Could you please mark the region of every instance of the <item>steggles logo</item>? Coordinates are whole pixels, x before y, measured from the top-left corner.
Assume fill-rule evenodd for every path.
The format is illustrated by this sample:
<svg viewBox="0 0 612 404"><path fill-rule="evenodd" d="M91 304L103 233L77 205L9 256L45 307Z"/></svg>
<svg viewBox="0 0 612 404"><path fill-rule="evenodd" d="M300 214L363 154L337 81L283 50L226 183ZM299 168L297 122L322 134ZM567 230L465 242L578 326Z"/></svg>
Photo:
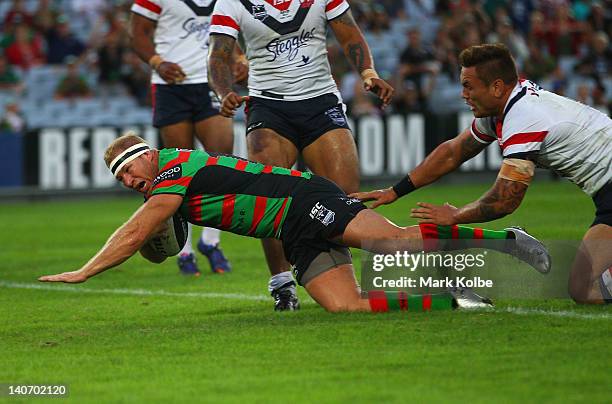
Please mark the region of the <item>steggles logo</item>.
<svg viewBox="0 0 612 404"><path fill-rule="evenodd" d="M277 38L267 44L266 49L272 54L272 58L266 61L270 62L274 61L280 56L286 54L288 62L294 60L298 54L298 49L302 47L308 46L308 42L314 38L315 28L309 31L302 30L300 34L284 39Z"/></svg>

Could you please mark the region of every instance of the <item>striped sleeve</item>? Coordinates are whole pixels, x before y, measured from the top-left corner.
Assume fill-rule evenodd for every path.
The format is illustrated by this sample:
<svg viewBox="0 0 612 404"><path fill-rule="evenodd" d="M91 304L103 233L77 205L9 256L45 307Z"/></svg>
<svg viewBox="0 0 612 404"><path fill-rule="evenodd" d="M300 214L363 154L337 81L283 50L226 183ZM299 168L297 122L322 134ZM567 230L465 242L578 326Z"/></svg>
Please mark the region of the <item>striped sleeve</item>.
<svg viewBox="0 0 612 404"><path fill-rule="evenodd" d="M546 114L539 113L537 106L526 103L518 103L504 118L501 131L502 135L501 143L502 153L504 157L520 153L536 152L540 150L547 135L550 125Z"/></svg>
<svg viewBox="0 0 612 404"><path fill-rule="evenodd" d="M470 129L472 135L479 143L489 144L496 140L496 136L492 131L487 123L487 121L479 118L473 120Z"/></svg>
<svg viewBox="0 0 612 404"><path fill-rule="evenodd" d="M239 24L240 20L238 11L232 1L227 0L225 1L217 1L214 8L211 23L210 34L223 34L228 35L234 38L238 38L240 28Z"/></svg>
<svg viewBox="0 0 612 404"><path fill-rule="evenodd" d="M162 11L161 2L160 0L135 0L131 8L131 11L147 18L155 21L159 20L160 15Z"/></svg>
<svg viewBox="0 0 612 404"><path fill-rule="evenodd" d="M339 16L345 12L349 9L349 5L347 0L326 0L326 5L325 9L326 15L327 20L331 20Z"/></svg>

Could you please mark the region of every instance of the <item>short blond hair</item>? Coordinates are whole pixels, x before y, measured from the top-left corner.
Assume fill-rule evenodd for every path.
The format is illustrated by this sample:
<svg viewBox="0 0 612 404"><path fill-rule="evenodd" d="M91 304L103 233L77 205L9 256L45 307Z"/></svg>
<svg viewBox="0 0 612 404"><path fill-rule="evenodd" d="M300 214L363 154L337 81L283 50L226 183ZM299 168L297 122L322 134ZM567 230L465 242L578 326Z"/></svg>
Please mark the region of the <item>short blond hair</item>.
<svg viewBox="0 0 612 404"><path fill-rule="evenodd" d="M109 169L111 163L115 157L128 148L137 144L142 143L147 143L144 139L136 135L135 131L128 131L121 136L114 140L107 148L104 154L104 159L106 164Z"/></svg>

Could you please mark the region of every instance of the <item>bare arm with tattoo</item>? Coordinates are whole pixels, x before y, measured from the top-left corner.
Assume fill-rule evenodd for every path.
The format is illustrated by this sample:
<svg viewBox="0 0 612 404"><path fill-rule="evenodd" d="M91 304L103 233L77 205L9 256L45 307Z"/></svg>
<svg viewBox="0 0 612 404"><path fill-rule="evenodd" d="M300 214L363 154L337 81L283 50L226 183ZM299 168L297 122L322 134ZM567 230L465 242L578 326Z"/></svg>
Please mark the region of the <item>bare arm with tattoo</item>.
<svg viewBox="0 0 612 404"><path fill-rule="evenodd" d="M469 127L456 137L445 142L436 147L416 168L409 173L409 178L416 189L429 184L437 180L443 176L455 170L464 162L472 158L481 152L487 145L476 140L472 137ZM392 203L399 197L392 187L385 189L358 193L350 195L365 201L374 201L371 207L375 208L380 205Z"/></svg>
<svg viewBox="0 0 612 404"><path fill-rule="evenodd" d="M232 69L232 64L236 40L231 36L220 34L211 34L208 61L208 76L210 86L221 100L220 114L226 117L233 117L237 108L249 98L240 96L233 91L232 87L234 80Z"/></svg>
<svg viewBox="0 0 612 404"><path fill-rule="evenodd" d="M349 9L338 17L330 21L329 24L334 33L336 38L343 49L345 55L349 61L361 76L364 81L365 90L374 92L383 101L383 105L389 105L393 92L393 88L383 80L379 78L374 69L374 62L368 45L362 33L356 23Z"/></svg>

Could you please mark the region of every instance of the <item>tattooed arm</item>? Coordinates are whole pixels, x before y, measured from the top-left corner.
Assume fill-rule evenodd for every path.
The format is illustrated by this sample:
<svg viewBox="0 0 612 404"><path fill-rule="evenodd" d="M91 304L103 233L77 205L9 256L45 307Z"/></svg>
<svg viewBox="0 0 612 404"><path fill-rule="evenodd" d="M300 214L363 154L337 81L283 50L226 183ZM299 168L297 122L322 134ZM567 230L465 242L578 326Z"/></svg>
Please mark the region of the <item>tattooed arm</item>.
<svg viewBox="0 0 612 404"><path fill-rule="evenodd" d="M232 69L232 64L236 39L230 36L221 34L211 34L208 59L208 72L209 84L213 90L221 100L220 114L226 117L233 117L237 108L249 98L240 96L233 91L232 87L234 80Z"/></svg>
<svg viewBox="0 0 612 404"><path fill-rule="evenodd" d="M329 25L333 31L336 38L343 49L345 55L349 61L361 76L364 81L364 86L366 90L374 92L383 101L383 105L389 105L394 90L390 85L383 80L379 78L374 69L374 62L368 45L361 31L355 21L349 8L348 10L336 18L329 21Z"/></svg>
<svg viewBox="0 0 612 404"><path fill-rule="evenodd" d="M233 76L231 67L234 52L234 48L236 40L231 36L220 34L210 34L210 40L208 62L208 77L210 85L217 95L221 98L225 97L228 93L232 92Z"/></svg>
<svg viewBox="0 0 612 404"><path fill-rule="evenodd" d="M516 210L522 201L529 186L521 182L504 179L498 177L493 187L479 199L460 208L457 208L447 203L441 206L419 202L419 208L411 209L411 217L416 218L422 223L434 223L440 225L451 225L465 223L474 223L490 221L506 216Z"/></svg>
<svg viewBox="0 0 612 404"><path fill-rule="evenodd" d="M464 162L474 157L486 148L487 144L479 142L472 137L469 127L456 137L445 142L436 147L409 175L412 182L417 188L427 185L437 180L441 177L455 170Z"/></svg>

